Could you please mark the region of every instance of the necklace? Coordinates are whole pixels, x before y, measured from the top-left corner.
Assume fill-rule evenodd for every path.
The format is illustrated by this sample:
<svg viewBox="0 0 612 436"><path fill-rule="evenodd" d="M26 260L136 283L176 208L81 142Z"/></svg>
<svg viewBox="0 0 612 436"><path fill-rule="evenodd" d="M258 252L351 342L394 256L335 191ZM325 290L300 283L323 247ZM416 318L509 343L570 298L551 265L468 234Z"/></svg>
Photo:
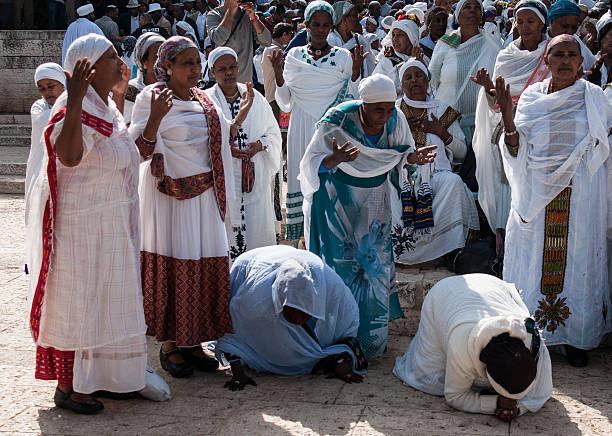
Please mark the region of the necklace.
<svg viewBox="0 0 612 436"><path fill-rule="evenodd" d="M409 111L410 115L418 120L422 120L427 114L427 109L423 110L420 116L415 116L410 106L407 106Z"/></svg>
<svg viewBox="0 0 612 436"><path fill-rule="evenodd" d="M189 89L188 94L188 98L185 99L181 98L176 94L174 94L174 98L177 98L178 100L185 101L190 101L194 99L193 93L192 93L191 89Z"/></svg>
<svg viewBox="0 0 612 436"><path fill-rule="evenodd" d="M308 50L313 53L317 56L321 56L321 54L329 48L329 44L327 43L320 49L315 49L310 43L308 46Z"/></svg>
<svg viewBox="0 0 612 436"><path fill-rule="evenodd" d="M227 102L231 103L232 102L238 97L240 92L239 89L238 89L236 93L230 96L228 96L224 94L225 97Z"/></svg>

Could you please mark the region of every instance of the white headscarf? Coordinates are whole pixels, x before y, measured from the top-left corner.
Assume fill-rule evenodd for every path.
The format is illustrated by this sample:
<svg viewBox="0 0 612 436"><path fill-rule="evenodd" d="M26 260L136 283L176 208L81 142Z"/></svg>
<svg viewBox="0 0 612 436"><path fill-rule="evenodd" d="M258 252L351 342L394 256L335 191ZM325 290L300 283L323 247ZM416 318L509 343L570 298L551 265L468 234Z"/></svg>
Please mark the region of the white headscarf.
<svg viewBox="0 0 612 436"><path fill-rule="evenodd" d="M412 20L408 19L403 19L394 21L391 27L390 35L394 29L398 29L404 32L408 37L413 47L417 45L420 39L420 35L419 28L416 22Z"/></svg>
<svg viewBox="0 0 612 436"><path fill-rule="evenodd" d="M220 57L226 55L232 55L237 62L239 60L235 51L229 47L222 46L216 48L210 52L208 59L208 68L211 69L213 68L215 63Z"/></svg>
<svg viewBox="0 0 612 436"><path fill-rule="evenodd" d="M458 27L458 18L462 9L469 0L460 0L457 4L453 17L456 24ZM484 10L482 0L475 0L480 6L482 12L484 13Z"/></svg>
<svg viewBox="0 0 612 436"><path fill-rule="evenodd" d="M295 259L288 259L281 264L278 270L276 278L272 286L272 298L275 311L278 315L282 311L284 306L292 307L320 320L325 320L326 287L321 283L315 283L316 277L314 277L307 264L300 263Z"/></svg>
<svg viewBox="0 0 612 436"><path fill-rule="evenodd" d="M72 74L76 63L78 59L87 58L92 65L96 63L101 56L110 48L112 47L112 44L106 37L96 34L91 33L80 37L73 41L67 51L64 63L65 70Z"/></svg>
<svg viewBox="0 0 612 436"><path fill-rule="evenodd" d="M35 83L42 79L50 79L55 80L61 83L65 86L65 76L64 71L60 65L56 63L50 62L48 63L44 63L38 66L35 72L34 79Z"/></svg>
<svg viewBox="0 0 612 436"><path fill-rule="evenodd" d="M184 33L187 35L191 36L191 38L199 50L200 50L199 42L197 37L192 26L185 21L180 21L176 23L176 27L181 29L186 32Z"/></svg>
<svg viewBox="0 0 612 436"><path fill-rule="evenodd" d="M399 69L399 77L401 82L404 74L408 68L412 67L416 67L423 71L427 76L429 80L430 75L429 71L425 65L421 61L414 57L411 57L406 61L402 63Z"/></svg>
<svg viewBox="0 0 612 436"><path fill-rule="evenodd" d="M443 103L433 97L433 90L430 84L427 90L428 95L426 101L420 101L409 99L406 95L402 93L402 98L408 106L416 108L436 108ZM400 83L402 82L404 74L409 67L416 67L425 73L429 82L430 78L430 73L427 67L421 61L414 57L412 57L402 63L399 69L399 75Z"/></svg>
<svg viewBox="0 0 612 436"><path fill-rule="evenodd" d="M361 81L358 88L362 100L365 103L395 102L397 98L397 95L394 82L390 78L385 75L377 73Z"/></svg>
<svg viewBox="0 0 612 436"><path fill-rule="evenodd" d="M141 35L138 39L135 46L134 51L134 61L137 67L140 72L144 72L142 61L151 46L156 43L163 43L165 40L165 38L157 33L153 32L146 32Z"/></svg>

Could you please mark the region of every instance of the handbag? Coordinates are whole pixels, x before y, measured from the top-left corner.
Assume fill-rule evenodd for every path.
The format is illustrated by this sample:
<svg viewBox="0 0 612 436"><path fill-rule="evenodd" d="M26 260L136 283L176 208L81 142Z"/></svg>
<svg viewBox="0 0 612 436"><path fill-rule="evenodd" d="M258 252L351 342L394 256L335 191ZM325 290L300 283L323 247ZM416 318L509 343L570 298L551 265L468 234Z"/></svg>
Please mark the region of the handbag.
<svg viewBox="0 0 612 436"><path fill-rule="evenodd" d="M475 241L456 251L445 256L445 264L450 271L459 274L482 273L492 275L502 279L503 269L503 258L498 258L496 254L495 237L486 237L486 238Z"/></svg>
<svg viewBox="0 0 612 436"><path fill-rule="evenodd" d="M252 191L255 181L255 167L253 163L250 158L246 160L242 160L242 193L249 193Z"/></svg>

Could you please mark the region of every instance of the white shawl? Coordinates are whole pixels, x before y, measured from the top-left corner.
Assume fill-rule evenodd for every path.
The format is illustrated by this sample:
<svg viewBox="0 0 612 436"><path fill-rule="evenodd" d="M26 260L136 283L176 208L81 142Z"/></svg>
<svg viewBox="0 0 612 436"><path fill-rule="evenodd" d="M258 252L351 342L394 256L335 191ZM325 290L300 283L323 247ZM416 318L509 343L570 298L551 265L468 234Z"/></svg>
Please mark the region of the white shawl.
<svg viewBox="0 0 612 436"><path fill-rule="evenodd" d="M354 48L356 44L355 35L357 35L359 45L363 46L364 53L370 53L363 62L362 67L362 79L372 75L376 65L375 60L375 55L373 52L370 44L362 35L355 34L345 42L340 35L337 30L332 30L329 34L327 40L329 45L343 48L350 51Z"/></svg>
<svg viewBox="0 0 612 436"><path fill-rule="evenodd" d="M515 124L520 136L520 145L517 158L512 157L506 149L503 154L504 167L512 190L512 207L524 221L530 222L564 189L569 185L580 164L583 160L591 177L604 164L609 154L608 130L610 125L610 108L603 92L599 87L583 80L577 80L572 86L551 94L546 93L551 79L529 86L520 97L515 118Z"/></svg>

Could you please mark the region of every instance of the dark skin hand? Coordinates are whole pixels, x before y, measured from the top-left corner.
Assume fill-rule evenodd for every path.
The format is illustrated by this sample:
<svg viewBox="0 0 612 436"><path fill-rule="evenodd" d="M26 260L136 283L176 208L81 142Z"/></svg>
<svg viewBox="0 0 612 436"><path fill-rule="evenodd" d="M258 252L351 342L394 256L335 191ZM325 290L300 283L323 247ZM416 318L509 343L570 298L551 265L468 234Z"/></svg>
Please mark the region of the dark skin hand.
<svg viewBox="0 0 612 436"><path fill-rule="evenodd" d="M357 374L352 371L352 359L350 355L346 352L336 356L336 362L334 370L334 375L338 378L348 383L361 383L364 378L362 375Z"/></svg>
<svg viewBox="0 0 612 436"><path fill-rule="evenodd" d="M517 401L512 399L507 398L500 395L497 401L497 407L495 411L495 415L501 420L505 422L511 422L519 414L519 410L517 405Z"/></svg>
<svg viewBox="0 0 612 436"><path fill-rule="evenodd" d="M226 388L232 391L240 391L244 389L247 385L257 386L256 382L250 377L246 374L239 360L231 363L230 364L232 372L232 379L224 384L224 388ZM234 356L227 356L230 360L239 359L238 357Z"/></svg>

